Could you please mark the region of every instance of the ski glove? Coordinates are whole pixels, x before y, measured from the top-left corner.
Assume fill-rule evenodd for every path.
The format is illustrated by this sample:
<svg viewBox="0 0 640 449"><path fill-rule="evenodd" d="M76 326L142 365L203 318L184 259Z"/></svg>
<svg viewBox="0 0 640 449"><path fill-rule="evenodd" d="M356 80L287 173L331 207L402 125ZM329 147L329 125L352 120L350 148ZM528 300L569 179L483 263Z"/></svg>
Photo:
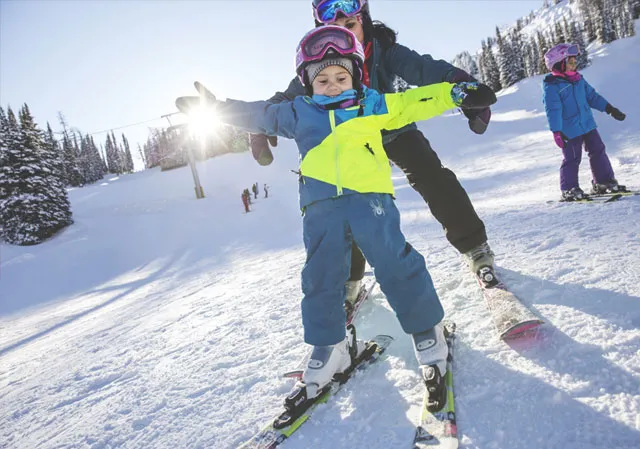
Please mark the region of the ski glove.
<svg viewBox="0 0 640 449"><path fill-rule="evenodd" d="M484 109L497 102L496 94L487 85L474 82L460 82L453 85L451 92L451 96L455 105L463 109Z"/></svg>
<svg viewBox="0 0 640 449"><path fill-rule="evenodd" d="M564 133L560 131L555 131L557 132L553 132L554 140L556 144L559 148L564 149L565 146L569 139Z"/></svg>
<svg viewBox="0 0 640 449"><path fill-rule="evenodd" d="M273 153L269 147L269 143L273 147L277 146L277 136L268 136L264 134L250 134L250 144L253 157L260 165L265 166L271 164L274 158Z"/></svg>
<svg viewBox="0 0 640 449"><path fill-rule="evenodd" d="M491 109L487 107L483 109L462 109L463 114L468 118L468 125L471 131L477 134L483 134L486 130L488 126L489 122L491 118Z"/></svg>
<svg viewBox="0 0 640 449"><path fill-rule="evenodd" d="M209 91L206 87L196 80L194 84L200 95L198 96L188 96L178 97L175 101L176 107L183 113L187 114L195 107L205 106L210 107L214 107L218 102L214 94Z"/></svg>
<svg viewBox="0 0 640 449"><path fill-rule="evenodd" d="M489 107L480 110L466 109L461 110L467 118L469 127L475 134L483 134L487 129L491 116L491 111ZM452 71L445 77L445 80L451 83L464 82L477 82L477 80L465 71L454 67Z"/></svg>
<svg viewBox="0 0 640 449"><path fill-rule="evenodd" d="M627 116L623 113L618 109L612 106L611 104L607 104L605 108L605 112L610 115L615 119L619 121L624 121L626 117Z"/></svg>

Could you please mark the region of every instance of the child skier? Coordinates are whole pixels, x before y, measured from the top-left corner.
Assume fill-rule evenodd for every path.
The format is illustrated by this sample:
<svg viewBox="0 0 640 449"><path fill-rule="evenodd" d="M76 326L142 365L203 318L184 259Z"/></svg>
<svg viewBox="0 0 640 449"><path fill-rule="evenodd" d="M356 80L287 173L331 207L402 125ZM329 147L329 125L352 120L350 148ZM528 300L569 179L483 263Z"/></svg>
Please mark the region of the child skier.
<svg viewBox="0 0 640 449"><path fill-rule="evenodd" d="M486 86L475 83L442 83L409 90L402 93L383 95L362 85L364 51L354 34L339 26L324 26L311 31L304 36L297 49L296 71L309 96L301 96L288 103L246 102L231 100L215 103L219 120L252 132L294 138L300 153L299 193L303 219L303 236L307 255L302 274L302 313L305 342L314 347L302 379L308 399L313 398L338 374L350 367L353 358L364 349L364 344L345 334L346 317L344 308L345 282L349 277L351 244L355 240L375 270L376 278L406 333L412 334L416 356L424 374L430 364L444 376L448 351L441 322L445 314L422 257L405 239L400 229L400 214L394 203L390 166L382 144L380 129L398 128L418 120L425 120L454 108L485 108L496 101L495 94ZM181 111L199 103L199 97L182 97L175 101Z"/></svg>
<svg viewBox="0 0 640 449"><path fill-rule="evenodd" d="M588 154L592 173L592 194L598 194L625 191L625 186L619 185L615 178L613 170L597 128L591 109L593 108L608 114L618 121L624 120L626 116L601 96L595 90L576 69L577 65L576 58L581 52L577 44L559 44L548 51L544 56L546 66L552 72L545 76L543 83L544 91L543 100L550 129L553 133L555 143L563 150L563 159L560 169L560 185L562 193L561 201L572 201L584 199L587 195L579 187L578 174L583 145Z"/></svg>

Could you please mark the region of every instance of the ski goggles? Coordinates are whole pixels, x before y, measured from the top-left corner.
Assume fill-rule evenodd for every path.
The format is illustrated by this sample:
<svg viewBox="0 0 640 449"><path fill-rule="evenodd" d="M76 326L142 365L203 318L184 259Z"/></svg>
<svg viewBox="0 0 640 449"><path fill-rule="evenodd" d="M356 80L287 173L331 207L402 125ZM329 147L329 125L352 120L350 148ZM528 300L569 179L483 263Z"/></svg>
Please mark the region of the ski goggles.
<svg viewBox="0 0 640 449"><path fill-rule="evenodd" d="M580 53L580 49L578 44L570 44L566 49L566 54L568 57L573 56L578 56Z"/></svg>
<svg viewBox="0 0 640 449"><path fill-rule="evenodd" d="M311 32L301 41L297 55L296 67L298 67L305 62L311 62L323 59L326 54L330 49L336 51L339 55L344 56L353 54L357 52L358 41L353 34L343 28L335 26L318 27Z"/></svg>
<svg viewBox="0 0 640 449"><path fill-rule="evenodd" d="M361 11L366 3L366 0L326 0L314 7L314 15L317 21L323 23L330 23L336 21L340 12L345 16L350 17L356 15Z"/></svg>

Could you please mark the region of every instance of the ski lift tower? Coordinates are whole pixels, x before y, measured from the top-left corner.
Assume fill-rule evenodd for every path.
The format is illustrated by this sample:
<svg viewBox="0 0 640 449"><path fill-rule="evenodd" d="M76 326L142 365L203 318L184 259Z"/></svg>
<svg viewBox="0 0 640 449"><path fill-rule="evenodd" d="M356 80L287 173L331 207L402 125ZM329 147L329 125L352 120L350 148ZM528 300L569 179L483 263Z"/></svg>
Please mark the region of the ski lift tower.
<svg viewBox="0 0 640 449"><path fill-rule="evenodd" d="M196 162L191 145L187 145L186 150L188 162L193 176L195 193L198 200L205 197L204 193L203 188L200 182L199 177L196 166ZM167 131L171 131L176 130L180 131L181 136L183 133L188 134L188 130L187 129L189 125L187 123L175 125L172 125L170 118L173 115L181 113L179 112L173 112L175 113L167 114L160 117L167 118L170 125Z"/></svg>

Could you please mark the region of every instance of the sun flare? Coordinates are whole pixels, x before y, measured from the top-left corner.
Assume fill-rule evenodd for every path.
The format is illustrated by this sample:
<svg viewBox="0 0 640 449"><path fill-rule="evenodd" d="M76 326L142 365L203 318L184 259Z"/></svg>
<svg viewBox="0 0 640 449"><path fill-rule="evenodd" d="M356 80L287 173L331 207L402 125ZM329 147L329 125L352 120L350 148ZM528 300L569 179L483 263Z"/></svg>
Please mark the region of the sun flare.
<svg viewBox="0 0 640 449"><path fill-rule="evenodd" d="M207 106L196 106L188 113L188 125L190 134L201 139L205 139L216 134L221 124L213 107Z"/></svg>

